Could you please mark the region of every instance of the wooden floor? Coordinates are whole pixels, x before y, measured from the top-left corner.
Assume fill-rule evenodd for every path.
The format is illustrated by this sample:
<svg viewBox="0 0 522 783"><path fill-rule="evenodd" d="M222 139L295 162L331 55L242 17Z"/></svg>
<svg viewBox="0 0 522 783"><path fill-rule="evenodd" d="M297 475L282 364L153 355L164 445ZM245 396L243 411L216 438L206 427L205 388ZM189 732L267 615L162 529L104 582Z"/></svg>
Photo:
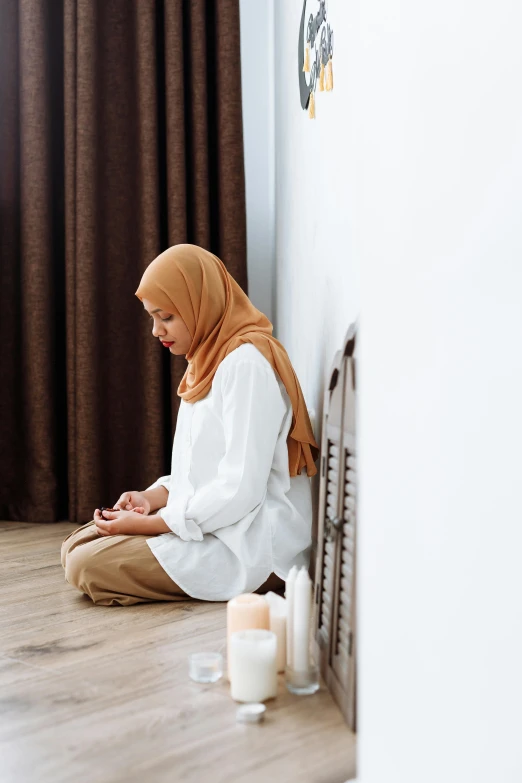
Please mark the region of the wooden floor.
<svg viewBox="0 0 522 783"><path fill-rule="evenodd" d="M142 604L130 607L98 607L66 583L59 558L60 542L75 528L66 522L47 526L0 521L0 783L193 783L245 783L343 783L354 775L355 742L326 689L311 697L295 697L286 692L281 682L278 699L267 704L267 717L264 725L248 726L235 723L236 704L231 700L226 682L210 686L190 682L187 672L187 654L197 650L225 650L225 608L223 604L193 603Z"/></svg>

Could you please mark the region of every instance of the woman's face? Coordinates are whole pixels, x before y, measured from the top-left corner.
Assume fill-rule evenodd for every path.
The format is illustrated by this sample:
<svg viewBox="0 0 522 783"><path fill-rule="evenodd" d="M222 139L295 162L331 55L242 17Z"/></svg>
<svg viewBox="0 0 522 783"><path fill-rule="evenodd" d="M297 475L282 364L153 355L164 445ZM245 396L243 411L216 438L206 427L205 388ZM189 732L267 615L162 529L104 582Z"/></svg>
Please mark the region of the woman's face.
<svg viewBox="0 0 522 783"><path fill-rule="evenodd" d="M186 355L190 348L192 342L192 338L185 324L177 312L170 312L163 310L148 300L144 299L142 303L146 312L148 312L153 322L152 334L156 338L174 355Z"/></svg>

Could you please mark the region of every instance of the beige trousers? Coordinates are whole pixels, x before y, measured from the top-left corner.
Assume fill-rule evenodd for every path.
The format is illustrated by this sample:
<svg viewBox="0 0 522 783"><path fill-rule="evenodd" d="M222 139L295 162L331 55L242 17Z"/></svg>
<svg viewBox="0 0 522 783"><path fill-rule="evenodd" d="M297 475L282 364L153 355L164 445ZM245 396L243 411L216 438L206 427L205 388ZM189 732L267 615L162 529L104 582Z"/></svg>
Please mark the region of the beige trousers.
<svg viewBox="0 0 522 783"><path fill-rule="evenodd" d="M192 600L184 592L167 574L152 553L146 541L151 536L139 535L100 536L97 532L94 520L73 531L63 542L61 549L61 562L64 569L66 581L91 598L95 604L104 606L119 605L126 606L144 602ZM263 593L272 590L280 592L285 584L273 573L268 580L257 592Z"/></svg>

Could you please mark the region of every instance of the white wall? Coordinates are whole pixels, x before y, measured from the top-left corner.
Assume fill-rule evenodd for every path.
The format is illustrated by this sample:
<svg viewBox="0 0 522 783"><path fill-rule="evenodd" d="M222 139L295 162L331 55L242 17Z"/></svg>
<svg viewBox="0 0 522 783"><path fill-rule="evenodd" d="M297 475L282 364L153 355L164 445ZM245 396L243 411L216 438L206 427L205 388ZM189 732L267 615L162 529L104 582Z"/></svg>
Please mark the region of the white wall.
<svg viewBox="0 0 522 783"><path fill-rule="evenodd" d="M349 153L352 116L350 105L353 86L352 43L355 31L352 3L345 0L327 0L328 20L334 29L334 91L316 94L316 120L310 120L300 104L297 60L299 31L302 7L302 0L286 0L275 3L275 52L276 238L276 317L277 335L287 349L301 383L308 406L320 416L325 375L349 325L358 316L359 294L353 259L353 226L351 200L354 155ZM319 8L317 1L307 2L307 16Z"/></svg>
<svg viewBox="0 0 522 783"><path fill-rule="evenodd" d="M353 182L353 145L349 141L352 130L349 106L353 87L353 38L356 32L351 4L340 0L328 0L328 19L334 30L334 90L330 93L316 93L316 119L312 121L301 108L297 70L297 46L302 6L301 0L240 0L241 24L241 61L247 212L249 294L254 303L273 320L276 335L285 345L293 362L309 407L320 416L325 373L349 325L358 315L358 283L353 261L350 195ZM318 2L309 0L306 14L317 12Z"/></svg>
<svg viewBox="0 0 522 783"><path fill-rule="evenodd" d="M240 0L241 67L247 221L247 263L250 297L254 304L272 320L274 316L274 255L275 251L274 176L274 58L273 45L274 41L273 0Z"/></svg>
<svg viewBox="0 0 522 783"><path fill-rule="evenodd" d="M522 471L522 209L522 106L519 96L522 50L519 44L522 8L509 0L449 0L428 4L412 0L327 0L335 32L334 93L318 96L316 121L309 121L299 106L296 55L301 0L278 0L275 5L277 334L288 348L310 405L319 407L323 374L350 321L362 310L359 361L360 514L358 550L359 586L359 778L365 783L518 783L522 778L522 564L521 481Z"/></svg>
<svg viewBox="0 0 522 783"><path fill-rule="evenodd" d="M361 265L362 321L360 351L360 451L361 507L359 532L360 701L359 772L362 783L519 783L522 779L522 522L521 518L522 436L522 106L520 95L522 10L518 3L460 0L420 3L416 0L359 0L360 34L356 41L357 89L352 109L358 158L356 195L352 217L357 226L357 258Z"/></svg>

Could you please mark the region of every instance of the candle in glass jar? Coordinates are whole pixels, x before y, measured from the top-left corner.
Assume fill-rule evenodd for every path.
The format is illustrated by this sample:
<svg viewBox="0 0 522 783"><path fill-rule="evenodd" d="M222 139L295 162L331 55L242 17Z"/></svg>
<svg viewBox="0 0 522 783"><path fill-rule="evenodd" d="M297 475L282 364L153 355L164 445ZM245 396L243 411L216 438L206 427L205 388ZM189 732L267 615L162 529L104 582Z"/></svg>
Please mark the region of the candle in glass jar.
<svg viewBox="0 0 522 783"><path fill-rule="evenodd" d="M230 636L237 631L253 629L260 629L269 630L270 626L269 613L269 607L264 597L255 594L247 593L238 596L230 600L227 605L227 650L228 672L229 680L231 676Z"/></svg>
<svg viewBox="0 0 522 783"><path fill-rule="evenodd" d="M234 700L240 702L263 702L277 696L277 637L273 632L259 629L232 632L230 639L230 649L231 695Z"/></svg>

